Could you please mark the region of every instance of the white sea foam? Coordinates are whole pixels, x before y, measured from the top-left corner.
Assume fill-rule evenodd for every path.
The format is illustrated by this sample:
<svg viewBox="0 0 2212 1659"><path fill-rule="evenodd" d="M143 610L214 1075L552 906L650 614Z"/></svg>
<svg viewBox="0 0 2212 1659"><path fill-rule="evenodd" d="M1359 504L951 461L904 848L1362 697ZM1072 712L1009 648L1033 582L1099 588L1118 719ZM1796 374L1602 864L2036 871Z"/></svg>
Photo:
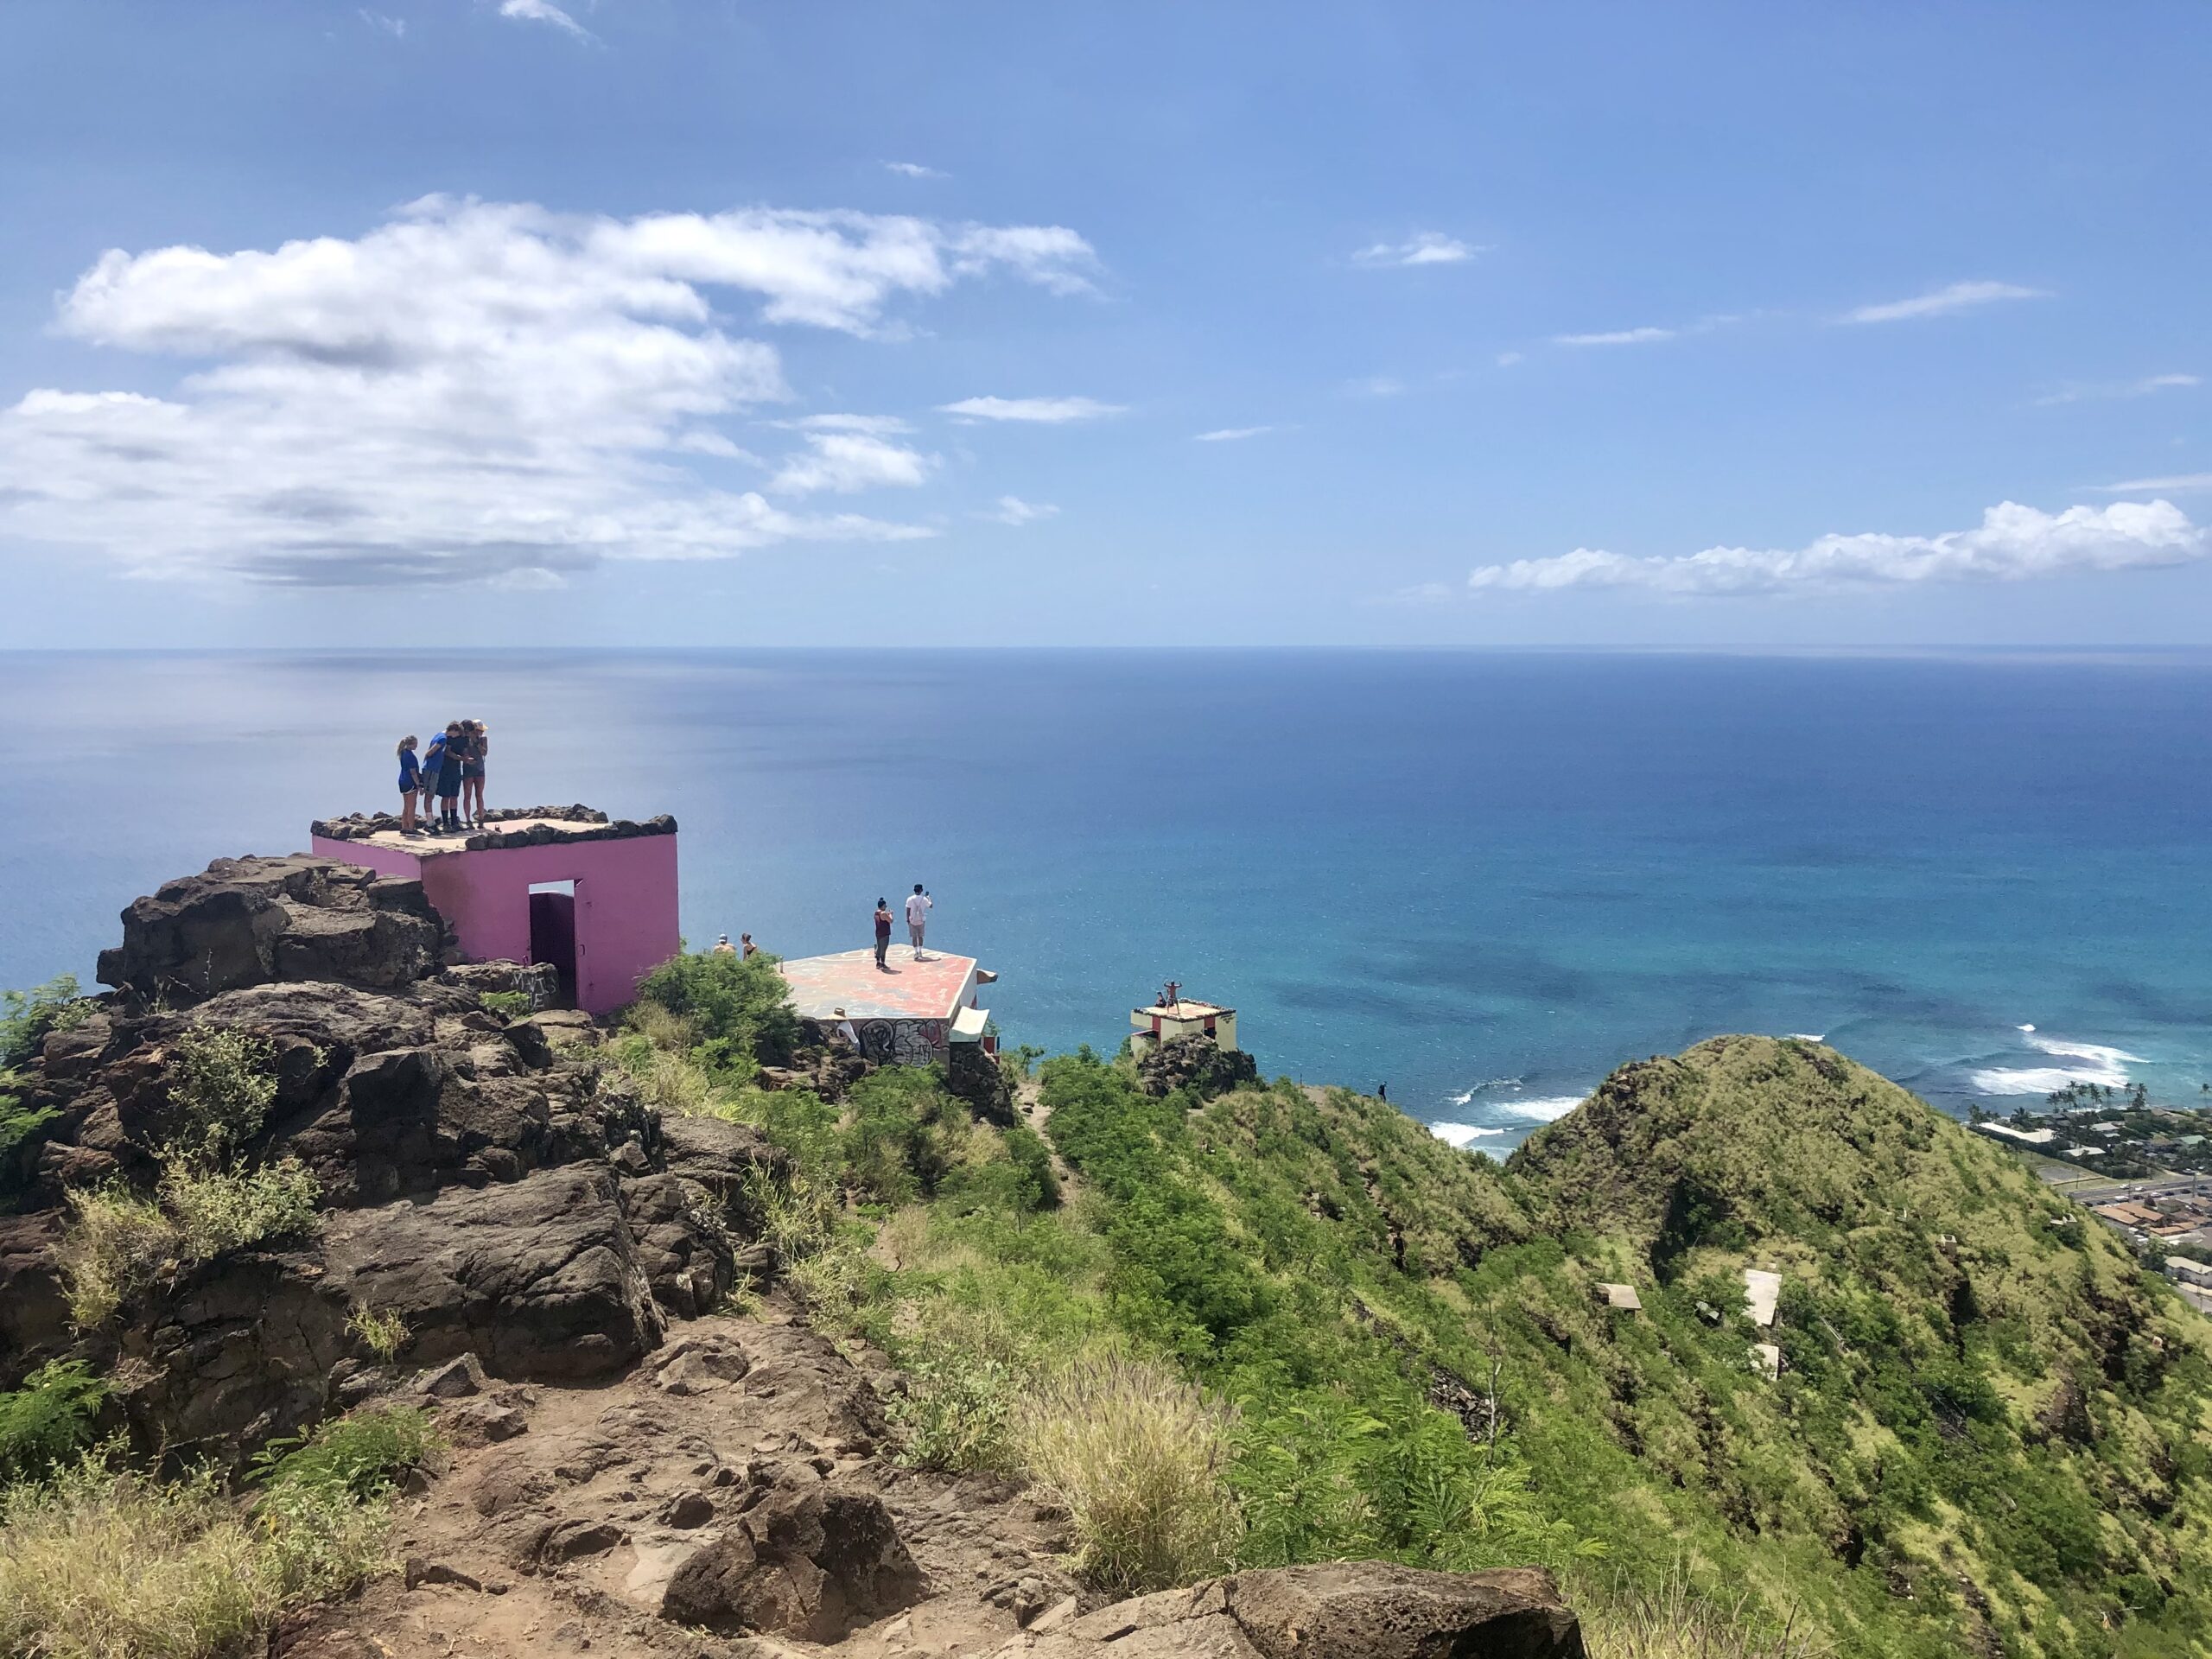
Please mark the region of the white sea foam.
<svg viewBox="0 0 2212 1659"><path fill-rule="evenodd" d="M1484 1127L1456 1122L1436 1122L1429 1125L1432 1134L1454 1147L1464 1148L1478 1138L1503 1135L1508 1131L1500 1128Z"/></svg>
<svg viewBox="0 0 2212 1659"><path fill-rule="evenodd" d="M1825 1040L1825 1033L1790 1033L1789 1036L1796 1039L1822 1044Z"/></svg>
<svg viewBox="0 0 2212 1659"><path fill-rule="evenodd" d="M2080 1083L2115 1089L2126 1088L2131 1081L2126 1065L2145 1063L2143 1058L2113 1046L2030 1035L2027 1046L2056 1058L2082 1062L2074 1065L1985 1069L1973 1072L1971 1081L1978 1092L1995 1096L2046 1095Z"/></svg>
<svg viewBox="0 0 2212 1659"><path fill-rule="evenodd" d="M2032 1023L2018 1025L2016 1028L2022 1033L2031 1033L2035 1032L2037 1028Z"/></svg>
<svg viewBox="0 0 2212 1659"><path fill-rule="evenodd" d="M1474 1090L1469 1090L1447 1096L1448 1103L1456 1106L1464 1106L1471 1103L1473 1097Z"/></svg>
<svg viewBox="0 0 2212 1659"><path fill-rule="evenodd" d="M1500 1103L1500 1109L1516 1116L1546 1122L1554 1121L1564 1116L1583 1103L1586 1096L1575 1096L1537 1098Z"/></svg>

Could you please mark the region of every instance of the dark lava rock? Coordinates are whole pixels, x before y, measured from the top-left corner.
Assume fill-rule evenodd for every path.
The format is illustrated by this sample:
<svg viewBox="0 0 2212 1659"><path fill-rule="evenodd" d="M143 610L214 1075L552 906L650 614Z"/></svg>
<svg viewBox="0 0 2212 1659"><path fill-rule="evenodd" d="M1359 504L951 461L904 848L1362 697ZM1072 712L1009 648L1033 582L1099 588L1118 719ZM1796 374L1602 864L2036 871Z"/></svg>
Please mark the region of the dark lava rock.
<svg viewBox="0 0 2212 1659"><path fill-rule="evenodd" d="M664 1592L663 1618L730 1636L749 1632L790 1633L814 1642L835 1643L855 1625L913 1605L926 1593L925 1583L880 1497L872 1491L831 1484L772 1491L721 1539L700 1549L677 1567Z"/></svg>

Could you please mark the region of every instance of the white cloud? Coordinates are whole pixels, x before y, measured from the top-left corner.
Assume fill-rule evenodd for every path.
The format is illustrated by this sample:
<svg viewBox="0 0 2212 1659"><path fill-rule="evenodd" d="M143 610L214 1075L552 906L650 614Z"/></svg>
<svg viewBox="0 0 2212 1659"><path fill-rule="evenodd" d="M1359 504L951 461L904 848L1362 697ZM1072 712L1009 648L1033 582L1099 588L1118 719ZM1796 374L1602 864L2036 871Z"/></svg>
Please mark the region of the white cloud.
<svg viewBox="0 0 2212 1659"><path fill-rule="evenodd" d="M1552 337L1553 344L1574 347L1602 346L1657 342L1676 338L1678 331L1673 328L1647 326L1608 332L1556 335Z"/></svg>
<svg viewBox="0 0 2212 1659"><path fill-rule="evenodd" d="M1248 427L1218 429L1194 435L1194 441L1206 442L1234 442L1244 440L1274 432L1278 429L1272 425L1258 425Z"/></svg>
<svg viewBox="0 0 2212 1659"><path fill-rule="evenodd" d="M880 436L893 435L911 431L909 423L898 416L870 416L849 413L824 413L803 417L794 421L776 423L806 431L858 432Z"/></svg>
<svg viewBox="0 0 2212 1659"><path fill-rule="evenodd" d="M1396 244L1376 244L1354 251L1353 263L1368 267L1408 267L1461 263L1472 260L1482 250L1437 232L1416 232L1408 241Z"/></svg>
<svg viewBox="0 0 2212 1659"><path fill-rule="evenodd" d="M1978 528L1931 537L1865 534L1825 536L1799 550L1770 550L1717 547L1688 556L1637 557L1585 548L1560 556L1479 567L1470 575L1468 586L1476 591L1551 591L1573 588L1638 588L1674 595L1738 595L1961 581L2015 581L2185 563L2211 552L2206 535L2170 503L2159 501L2070 507L2055 515L2010 502L1989 508Z"/></svg>
<svg viewBox="0 0 2212 1659"><path fill-rule="evenodd" d="M1407 389L1405 382L1395 377L1382 373L1358 378L1346 383L1343 390L1347 396L1376 398L1388 398L1402 395Z"/></svg>
<svg viewBox="0 0 2212 1659"><path fill-rule="evenodd" d="M950 176L941 170L918 163L901 161L886 161L882 164L886 169L906 177L918 179L943 179Z"/></svg>
<svg viewBox="0 0 2212 1659"><path fill-rule="evenodd" d="M1018 527L1056 517L1061 510L1055 505L1028 502L1009 493L1000 497L991 511L982 516L1005 524Z"/></svg>
<svg viewBox="0 0 2212 1659"><path fill-rule="evenodd" d="M358 12L364 22L372 28L397 39L404 38L407 26L404 20L363 9Z"/></svg>
<svg viewBox="0 0 2212 1659"><path fill-rule="evenodd" d="M1008 398L982 395L938 406L940 411L969 421L1062 423L1105 417L1126 413L1126 407L1079 396Z"/></svg>
<svg viewBox="0 0 2212 1659"><path fill-rule="evenodd" d="M0 535L99 550L144 574L233 572L262 581L324 585L487 578L518 570L571 571L607 558L715 558L794 539L900 539L931 532L852 515L804 516L702 480L684 458L748 459L712 423L788 396L776 348L728 333L715 307L737 296L756 300L765 321L877 334L896 305L995 270L1052 286L1052 250L1089 251L1071 232L990 231L899 217L750 209L721 215L658 214L626 220L553 214L537 207L427 199L359 238L321 238L224 255L185 246L105 254L60 301L59 332L111 349L207 359L162 395L37 389L0 410ZM925 460L888 442L882 416L828 416L782 474L788 487L833 490L918 480ZM874 440L874 449L817 442L817 436Z"/></svg>
<svg viewBox="0 0 2212 1659"><path fill-rule="evenodd" d="M1524 353L1517 350L1510 350L1497 354L1495 360L1496 365L1501 368L1510 367L1518 364L1524 360Z"/></svg>
<svg viewBox="0 0 2212 1659"><path fill-rule="evenodd" d="M2101 488L2101 493L2194 493L2212 489L2212 472L2130 480Z"/></svg>
<svg viewBox="0 0 2212 1659"><path fill-rule="evenodd" d="M1995 281L1956 282L1943 288L1904 300L1861 307L1847 314L1840 321L1850 323L1876 323L1941 315L1993 302L2050 297L2046 291Z"/></svg>
<svg viewBox="0 0 2212 1659"><path fill-rule="evenodd" d="M498 14L502 17L514 20L543 22L553 26L578 38L588 40L594 38L569 13L550 0L501 0Z"/></svg>
<svg viewBox="0 0 2212 1659"><path fill-rule="evenodd" d="M934 464L934 459L875 435L850 431L827 430L810 433L807 451L790 458L767 486L772 492L807 493L827 490L845 494L882 486L916 486L925 482Z"/></svg>
<svg viewBox="0 0 2212 1659"><path fill-rule="evenodd" d="M2074 385L2035 400L2037 406L2055 406L2080 401L2130 399L2152 395L2161 391L2195 388L2202 383L2196 374L2175 372L2152 375L2127 382Z"/></svg>

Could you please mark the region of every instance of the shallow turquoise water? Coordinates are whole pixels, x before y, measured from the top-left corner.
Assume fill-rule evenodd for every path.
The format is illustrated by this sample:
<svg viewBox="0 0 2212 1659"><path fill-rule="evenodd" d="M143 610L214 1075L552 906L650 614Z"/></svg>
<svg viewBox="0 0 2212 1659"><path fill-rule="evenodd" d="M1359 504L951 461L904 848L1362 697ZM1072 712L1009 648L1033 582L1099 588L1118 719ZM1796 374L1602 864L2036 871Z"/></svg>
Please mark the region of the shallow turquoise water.
<svg viewBox="0 0 2212 1659"><path fill-rule="evenodd" d="M695 944L727 930L793 955L865 944L874 899L926 880L938 899L931 938L1001 971L991 1001L1008 1042L1110 1046L1165 978L1241 1009L1243 1039L1268 1071L1372 1088L1473 1144L1500 1150L1621 1062L1732 1029L1815 1033L1956 1111L1975 1098L2005 1110L2069 1076L2146 1081L2156 1096L2196 1103L2212 1070L2211 657L1868 659L1533 653L552 652L448 659L327 654L0 655L6 827L0 830L0 984L90 969L129 898L219 855L302 848L310 817L385 802L396 737L470 713L493 728L493 804L582 800L626 816L672 810L683 823L683 921Z"/></svg>

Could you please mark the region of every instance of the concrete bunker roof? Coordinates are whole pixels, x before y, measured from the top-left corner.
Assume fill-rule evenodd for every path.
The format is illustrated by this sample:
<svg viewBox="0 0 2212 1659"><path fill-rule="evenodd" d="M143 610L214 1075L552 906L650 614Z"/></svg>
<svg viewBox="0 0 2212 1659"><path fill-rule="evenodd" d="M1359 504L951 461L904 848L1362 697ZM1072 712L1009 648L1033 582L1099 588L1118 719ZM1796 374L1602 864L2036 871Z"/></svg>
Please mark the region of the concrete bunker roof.
<svg viewBox="0 0 2212 1659"><path fill-rule="evenodd" d="M950 1020L955 1017L976 978L976 959L928 950L918 962L911 946L893 945L887 952L888 973L876 967L872 949L783 960L779 968L791 988L791 1006L801 1017L823 1021L834 1020L840 1007L850 1020Z"/></svg>
<svg viewBox="0 0 2212 1659"><path fill-rule="evenodd" d="M357 842L423 856L556 843L624 839L677 833L677 820L665 813L645 820L610 819L607 813L581 804L502 809L488 811L484 829L439 834L430 823L421 826L424 832L410 837L402 833L400 818L390 813L357 813L311 823L313 835L336 842Z"/></svg>

